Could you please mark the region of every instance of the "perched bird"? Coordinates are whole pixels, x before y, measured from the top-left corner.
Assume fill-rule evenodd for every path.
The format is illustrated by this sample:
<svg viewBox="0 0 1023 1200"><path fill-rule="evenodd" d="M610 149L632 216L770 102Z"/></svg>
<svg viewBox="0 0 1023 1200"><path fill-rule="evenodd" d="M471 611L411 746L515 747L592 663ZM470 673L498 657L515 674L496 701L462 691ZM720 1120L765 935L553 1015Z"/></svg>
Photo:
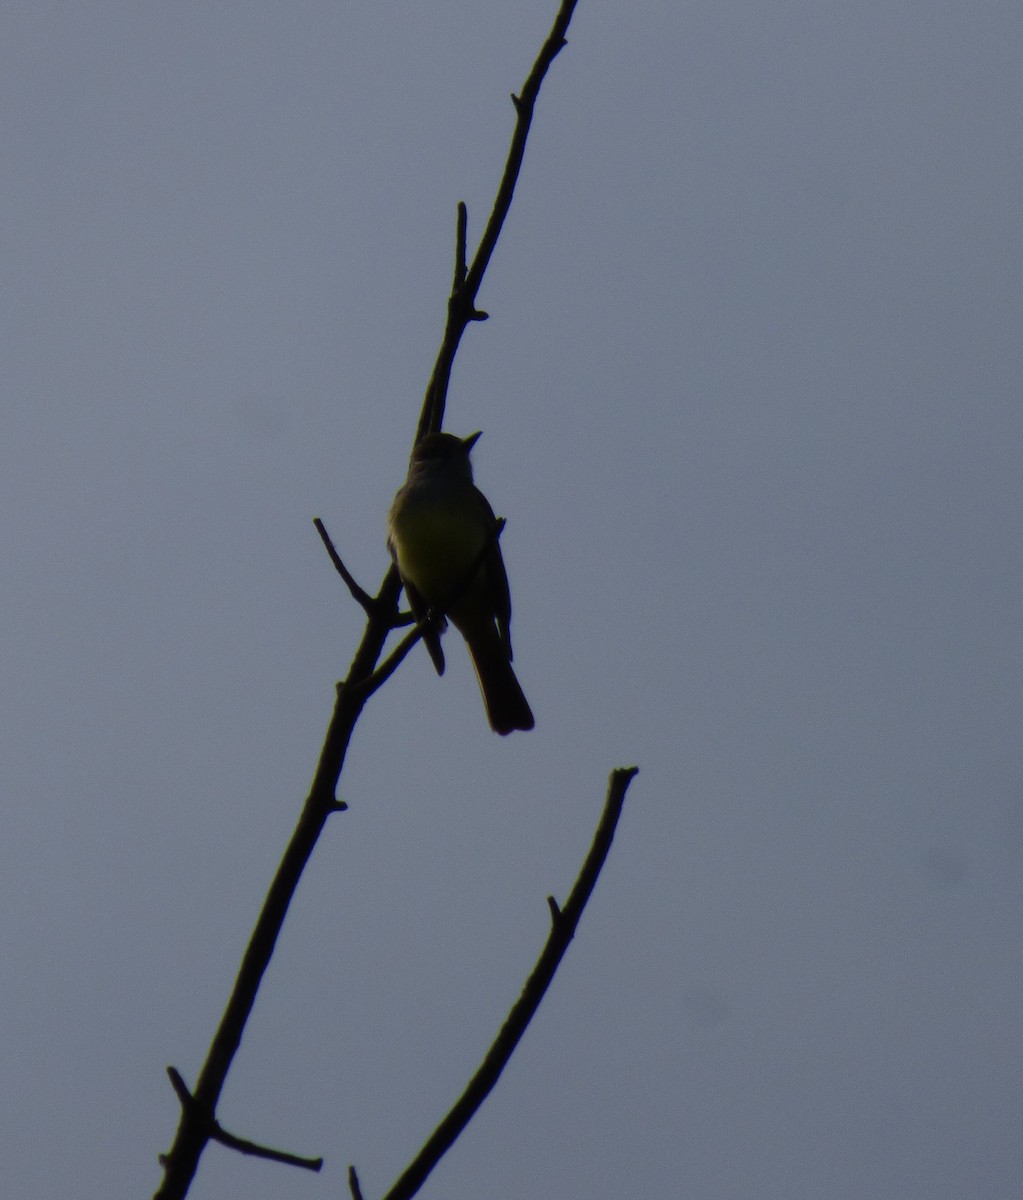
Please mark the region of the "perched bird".
<svg viewBox="0 0 1023 1200"><path fill-rule="evenodd" d="M463 439L447 433L431 433L420 440L413 449L407 480L395 497L388 516L388 548L396 564L414 615L420 620L430 608L442 608L465 640L476 671L491 729L502 735L535 727L533 715L511 666L510 616L511 607L508 581L495 529L497 520L485 496L474 486L469 454L481 434L477 432ZM444 658L440 643L441 628L428 629L423 638L439 675L444 671ZM478 559L480 564L470 579L469 574Z"/></svg>

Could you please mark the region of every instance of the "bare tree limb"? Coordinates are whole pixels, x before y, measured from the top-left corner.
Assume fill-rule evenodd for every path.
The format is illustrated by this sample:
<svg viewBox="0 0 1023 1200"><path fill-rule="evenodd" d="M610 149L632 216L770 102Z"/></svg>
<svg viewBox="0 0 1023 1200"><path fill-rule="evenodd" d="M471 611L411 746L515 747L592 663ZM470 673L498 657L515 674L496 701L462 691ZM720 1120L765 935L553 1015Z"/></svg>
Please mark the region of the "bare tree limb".
<svg viewBox="0 0 1023 1200"><path fill-rule="evenodd" d="M327 551L353 597L367 613L367 623L345 679L338 685L336 699L308 795L259 914L221 1020L211 1042L189 1103L184 1104L171 1150L160 1158L165 1177L153 1200L182 1200L188 1191L204 1149L216 1133L216 1107L297 886L329 816L346 808L335 795L355 724L370 694L362 685L373 676L391 630L403 623L398 607L400 583L395 566L389 567L375 597L365 592L348 572L320 521L317 526ZM474 303L514 194L537 95L547 71L562 47L577 0L563 0L552 28L518 97L513 97L517 119L506 164L485 231L471 265L466 265L467 213L462 205L459 211L454 285L448 304L448 319L443 341L426 394L415 438L441 427L452 364L466 325L485 318Z"/></svg>
<svg viewBox="0 0 1023 1200"><path fill-rule="evenodd" d="M211 1139L243 1154L319 1172L323 1165L323 1157L310 1158L264 1146L230 1133L210 1113L198 1114L205 1122ZM167 1073L183 1109L196 1106L196 1102L179 1072L173 1067L167 1067Z"/></svg>
<svg viewBox="0 0 1023 1200"><path fill-rule="evenodd" d="M470 322L486 319L487 314L477 309L476 299L511 204L521 168L530 127L539 91L551 64L567 43L565 38L578 0L562 0L550 32L519 94L512 96L516 120L508 156L492 209L471 266L466 267L467 211L464 201L458 205L456 239L456 263L453 288L448 301L448 315L443 339L423 403L415 440L441 429L452 367L462 335Z"/></svg>
<svg viewBox="0 0 1023 1200"><path fill-rule="evenodd" d="M616 768L610 776L606 801L592 844L575 883L562 909L549 897L552 916L552 927L545 946L519 997L477 1071L461 1095L383 1200L408 1200L416 1194L430 1173L465 1128L494 1087L543 999L566 952L609 852L630 782L638 772L638 767Z"/></svg>

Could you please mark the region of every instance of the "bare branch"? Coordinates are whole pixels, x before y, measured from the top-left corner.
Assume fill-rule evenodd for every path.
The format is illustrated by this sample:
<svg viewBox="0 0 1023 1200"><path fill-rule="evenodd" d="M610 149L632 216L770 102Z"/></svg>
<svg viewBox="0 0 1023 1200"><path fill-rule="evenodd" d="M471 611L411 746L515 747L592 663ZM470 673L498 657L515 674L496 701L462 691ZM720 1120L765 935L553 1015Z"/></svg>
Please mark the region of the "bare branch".
<svg viewBox="0 0 1023 1200"><path fill-rule="evenodd" d="M454 276L452 287L452 294L456 293L464 283L467 267L467 234L468 216L467 207L464 201L459 201L457 206L456 229L456 254Z"/></svg>
<svg viewBox="0 0 1023 1200"><path fill-rule="evenodd" d="M393 564L387 571L375 598L360 587L342 561L320 521L316 527L335 567L354 598L367 614L366 626L344 682L338 686L336 699L307 798L269 889L244 954L225 1010L208 1050L190 1103L182 1103L181 1117L171 1149L161 1159L165 1175L154 1200L181 1200L187 1193L205 1147L218 1130L214 1114L267 967L302 874L329 817L345 807L335 794L355 724L371 691L361 686L373 676L391 630L401 622L398 614L399 576ZM471 266L466 266L467 215L460 211L455 284L449 299L447 328L426 394L415 438L441 426L451 370L462 333L469 322L486 318L475 306L476 296L505 219L519 173L535 101L546 72L563 45L576 0L563 0L551 31L515 103L517 117L509 155L491 214Z"/></svg>
<svg viewBox="0 0 1023 1200"><path fill-rule="evenodd" d="M183 1109L194 1105L195 1101L183 1078L174 1066L167 1066L166 1071L167 1075Z"/></svg>
<svg viewBox="0 0 1023 1200"><path fill-rule="evenodd" d="M462 1094L406 1169L385 1196L383 1200L408 1200L416 1194L430 1173L468 1124L492 1090L538 1008L568 948L610 849L629 785L639 768L629 767L612 770L605 805L590 848L576 881L563 908L559 910L544 948L519 997L477 1071Z"/></svg>
<svg viewBox="0 0 1023 1200"><path fill-rule="evenodd" d="M214 1122L211 1139L248 1156L256 1157L317 1172L321 1171L324 1161L322 1157L305 1157L257 1144L229 1133L220 1126L219 1122Z"/></svg>
<svg viewBox="0 0 1023 1200"><path fill-rule="evenodd" d="M425 396L417 428L416 441L431 432L439 431L442 426L451 371L461 338L468 324L487 318L476 306L477 296L510 207L521 168L534 109L542 83L553 61L567 43L566 35L578 0L562 0L553 25L518 96L512 96L516 120L508 155L492 209L471 265L466 270L464 246L467 216L464 204L459 204L455 281L448 303L448 315L443 339Z"/></svg>
<svg viewBox="0 0 1023 1200"><path fill-rule="evenodd" d="M264 1146L239 1137L225 1130L210 1112L203 1112L178 1071L171 1065L166 1072L183 1108L195 1111L199 1120L204 1122L208 1138L246 1155L257 1157L318 1172L322 1169L323 1157L310 1158Z"/></svg>
<svg viewBox="0 0 1023 1200"><path fill-rule="evenodd" d="M357 582L348 570L336 549L321 519L317 516L313 522L335 568L345 583L354 599L368 614L372 614L375 610L377 602L374 597L370 596Z"/></svg>

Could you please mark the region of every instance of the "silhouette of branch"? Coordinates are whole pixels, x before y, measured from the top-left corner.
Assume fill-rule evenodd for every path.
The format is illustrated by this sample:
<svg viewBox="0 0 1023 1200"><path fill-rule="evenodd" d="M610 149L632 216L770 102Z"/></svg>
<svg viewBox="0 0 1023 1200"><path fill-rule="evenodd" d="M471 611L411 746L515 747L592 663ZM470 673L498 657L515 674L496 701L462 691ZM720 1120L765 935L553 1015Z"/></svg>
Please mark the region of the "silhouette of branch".
<svg viewBox="0 0 1023 1200"><path fill-rule="evenodd" d="M368 614L372 615L375 603L375 599L368 594L357 582L348 570L336 549L321 519L317 516L313 522L335 568L347 586L351 595L356 601Z"/></svg>
<svg viewBox="0 0 1023 1200"><path fill-rule="evenodd" d="M216 1107L297 886L328 818L347 806L335 797L353 731L371 691L362 686L373 676L390 632L405 621L398 609L400 582L395 566L390 565L375 597L364 591L347 569L319 521L316 526L335 567L354 598L367 614L366 626L344 680L338 684L335 703L307 797L266 896L243 956L232 990L188 1103L183 1102L178 1127L170 1150L160 1157L165 1176L153 1200L181 1200L187 1194L205 1146L217 1136ZM508 211L519 174L536 99L547 71L562 47L577 0L563 0L550 33L518 97L513 97L517 119L506 164L484 233L471 265L466 265L467 211L460 205L454 286L448 301L448 319L443 341L426 393L415 439L441 426L452 365L466 324L487 316L475 308L475 300Z"/></svg>
<svg viewBox="0 0 1023 1200"><path fill-rule="evenodd" d="M363 1200L363 1198L357 1173L354 1166L350 1166L348 1174L349 1189L353 1200Z"/></svg>
<svg viewBox="0 0 1023 1200"><path fill-rule="evenodd" d="M225 1130L210 1113L198 1116L206 1121L209 1139L218 1142L243 1154L319 1172L323 1165L323 1157L310 1158L264 1146L239 1137ZM172 1066L166 1069L173 1088L178 1097L183 1109L197 1107L195 1099L189 1091L180 1073Z"/></svg>
<svg viewBox="0 0 1023 1200"><path fill-rule="evenodd" d="M545 995L566 952L609 852L630 782L638 772L638 767L616 768L610 775L606 801L592 844L575 883L564 906L560 908L552 897L547 897L552 919L548 939L516 1002L477 1071L461 1095L409 1165L382 1200L411 1200L446 1152L460 1135L493 1089Z"/></svg>
<svg viewBox="0 0 1023 1200"><path fill-rule="evenodd" d="M454 282L448 301L447 321L441 345L424 399L415 440L441 429L452 367L463 334L470 323L487 319L488 314L476 308L477 296L510 207L521 168L533 114L541 86L552 63L567 43L566 36L578 0L562 0L551 29L519 94L511 96L517 117L508 156L492 209L471 266L466 265L468 214L466 205L460 201L457 211Z"/></svg>

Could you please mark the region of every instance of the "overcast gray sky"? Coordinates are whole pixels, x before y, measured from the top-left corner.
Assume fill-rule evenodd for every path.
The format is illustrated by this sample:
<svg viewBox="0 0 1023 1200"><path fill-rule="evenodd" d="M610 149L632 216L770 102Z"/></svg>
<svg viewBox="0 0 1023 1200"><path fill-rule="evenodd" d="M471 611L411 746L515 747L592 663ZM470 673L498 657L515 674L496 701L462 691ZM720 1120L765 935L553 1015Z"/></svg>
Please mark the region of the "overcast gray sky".
<svg viewBox="0 0 1023 1200"><path fill-rule="evenodd" d="M335 1198L353 1161L371 1198L389 1185L472 1072L547 934L546 894L565 895L589 841L611 766L640 764L612 856L560 976L501 1085L423 1195L584 1198L629 1194L709 1200L998 1200L1019 1195L1023 1170L1020 1021L1023 850L1020 591L1023 11L1016 0L863 0L859 3L581 0L569 41L544 90L515 205L479 301L493 316L469 332L452 381L448 428L482 431L476 479L505 518L518 673L538 718L533 734L492 736L463 649L450 638L445 678L416 653L364 713L342 783L351 811L332 820L290 916L220 1108L224 1124L248 1136L328 1159L319 1178L210 1147L192 1193L197 1200ZM0 842L0 1078L4 1079L2 1191L12 1197L151 1195L178 1119L165 1064L195 1080L261 900L305 793L334 697L362 626L310 524L321 515L358 578L375 588L385 568L384 526L443 324L458 199L478 234L506 152L517 90L553 17L556 0L75 5L11 0L0 13L3 600L0 610L4 834Z"/></svg>

